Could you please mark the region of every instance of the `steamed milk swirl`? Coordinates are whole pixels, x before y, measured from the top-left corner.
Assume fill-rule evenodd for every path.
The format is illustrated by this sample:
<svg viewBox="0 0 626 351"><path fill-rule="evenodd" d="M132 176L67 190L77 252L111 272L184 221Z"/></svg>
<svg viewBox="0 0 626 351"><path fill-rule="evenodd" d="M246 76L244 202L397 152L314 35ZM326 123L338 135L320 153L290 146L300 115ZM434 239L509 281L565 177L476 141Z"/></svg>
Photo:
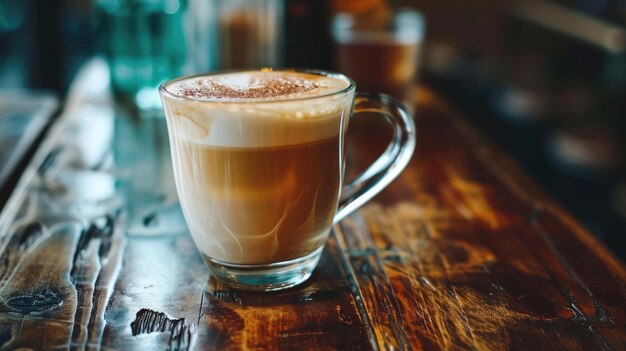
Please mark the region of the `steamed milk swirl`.
<svg viewBox="0 0 626 351"><path fill-rule="evenodd" d="M353 91L335 95L350 84L346 79L294 72L260 72L256 71L192 78L171 83L164 89L173 96L165 98L170 134L170 141L177 188L184 214L194 239L205 256L228 263L255 264L283 261L304 256L321 246L327 237L337 205L342 169L339 154L341 138L339 133L345 129Z"/></svg>

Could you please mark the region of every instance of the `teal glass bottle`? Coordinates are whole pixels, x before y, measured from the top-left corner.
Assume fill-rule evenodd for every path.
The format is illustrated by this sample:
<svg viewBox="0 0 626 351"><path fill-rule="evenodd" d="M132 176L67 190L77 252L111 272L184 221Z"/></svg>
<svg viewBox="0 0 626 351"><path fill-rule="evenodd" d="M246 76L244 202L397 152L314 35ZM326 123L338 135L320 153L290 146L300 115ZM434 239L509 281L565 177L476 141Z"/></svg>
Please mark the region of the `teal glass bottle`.
<svg viewBox="0 0 626 351"><path fill-rule="evenodd" d="M187 0L97 0L98 9L102 31L102 44L111 72L111 86L117 99L133 103L141 110L159 108L161 104L157 89L160 84L182 74L186 51L183 24L183 15L187 4Z"/></svg>

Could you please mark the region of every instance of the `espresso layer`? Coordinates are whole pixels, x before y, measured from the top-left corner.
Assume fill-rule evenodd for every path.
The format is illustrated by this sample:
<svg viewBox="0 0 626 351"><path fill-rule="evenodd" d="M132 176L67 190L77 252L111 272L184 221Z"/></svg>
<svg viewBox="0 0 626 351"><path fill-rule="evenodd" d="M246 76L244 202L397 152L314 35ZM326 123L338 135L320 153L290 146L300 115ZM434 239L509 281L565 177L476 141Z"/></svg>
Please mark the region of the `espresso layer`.
<svg viewBox="0 0 626 351"><path fill-rule="evenodd" d="M198 246L205 255L224 262L242 264L260 264L284 261L305 256L321 246L327 237L337 205L340 180L339 137L332 138L311 143L281 147L259 148L217 148L173 139L174 154L173 163L178 192L186 220Z"/></svg>

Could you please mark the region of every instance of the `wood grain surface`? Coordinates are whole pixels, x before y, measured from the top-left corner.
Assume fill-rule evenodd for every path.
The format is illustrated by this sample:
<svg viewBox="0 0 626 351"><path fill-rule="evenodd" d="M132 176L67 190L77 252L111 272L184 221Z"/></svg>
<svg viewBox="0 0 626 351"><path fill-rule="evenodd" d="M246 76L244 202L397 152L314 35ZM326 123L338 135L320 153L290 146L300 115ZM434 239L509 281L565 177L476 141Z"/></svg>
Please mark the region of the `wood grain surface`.
<svg viewBox="0 0 626 351"><path fill-rule="evenodd" d="M106 71L100 61L85 67L72 91L64 112L47 137L0 215L0 348L5 349L113 349L128 350L173 349L242 350L540 350L626 350L626 273L623 266L564 210L545 195L515 164L429 90L420 89L415 117L418 133L417 150L410 165L396 182L355 214L338 224L330 237L320 263L311 279L299 287L276 293L255 293L230 289L210 276L189 235L176 200L163 119L134 119L112 106L106 92ZM359 116L351 127L349 149L350 176L365 168L386 145L386 129L372 116Z"/></svg>

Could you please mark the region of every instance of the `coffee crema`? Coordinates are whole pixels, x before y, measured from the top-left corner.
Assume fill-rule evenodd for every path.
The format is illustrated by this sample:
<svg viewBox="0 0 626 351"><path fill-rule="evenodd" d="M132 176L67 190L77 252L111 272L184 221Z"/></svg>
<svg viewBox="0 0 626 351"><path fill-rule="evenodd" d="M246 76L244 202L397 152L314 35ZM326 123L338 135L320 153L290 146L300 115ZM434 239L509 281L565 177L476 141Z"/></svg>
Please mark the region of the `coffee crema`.
<svg viewBox="0 0 626 351"><path fill-rule="evenodd" d="M305 256L322 246L328 236L337 207L343 171L340 154L355 89L346 89L351 83L345 78L286 71L248 72L189 78L170 83L163 88L171 95L164 98L176 185L184 215L195 241L205 258L233 264L260 264L280 262Z"/></svg>

